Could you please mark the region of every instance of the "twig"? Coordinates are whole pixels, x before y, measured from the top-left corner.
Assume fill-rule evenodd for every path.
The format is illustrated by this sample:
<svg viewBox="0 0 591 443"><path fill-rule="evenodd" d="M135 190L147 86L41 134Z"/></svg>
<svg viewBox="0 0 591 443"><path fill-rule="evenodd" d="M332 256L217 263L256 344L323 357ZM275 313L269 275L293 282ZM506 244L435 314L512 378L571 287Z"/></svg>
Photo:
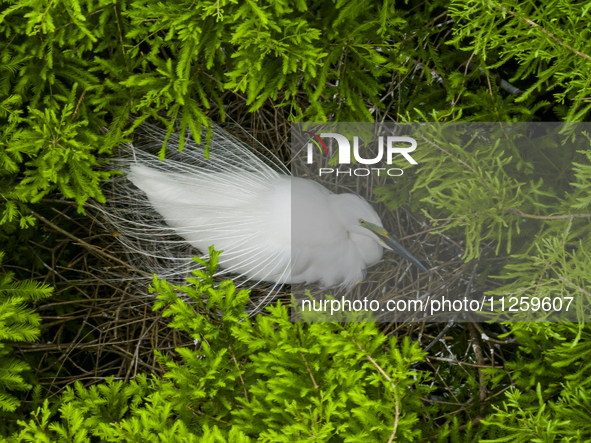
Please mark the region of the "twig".
<svg viewBox="0 0 591 443"><path fill-rule="evenodd" d="M121 45L122 52L124 56L126 56L126 52L125 50L123 41L121 28L119 22L119 16L117 10L117 5L114 5L113 8L116 18L116 22L119 33L119 37Z"/></svg>
<svg viewBox="0 0 591 443"><path fill-rule="evenodd" d="M544 220L565 220L571 218L591 218L591 214L569 214L550 216L541 216L537 215L527 214L520 210L516 208L510 208L506 211L512 212L516 215L525 218Z"/></svg>
<svg viewBox="0 0 591 443"><path fill-rule="evenodd" d="M509 82L503 79L499 75L495 75L494 79L496 84L502 89L511 94L515 95L519 95L523 93L523 91L509 83ZM486 77L487 79L489 78L485 71L481 66L479 69L480 75Z"/></svg>
<svg viewBox="0 0 591 443"><path fill-rule="evenodd" d="M400 408L399 404L397 386L387 374L367 352L352 338L351 339L357 347L364 355L376 368L384 377L391 385L394 391L395 413L395 418L393 426L393 430L391 435L387 443L392 443L396 435L397 428L399 423L400 413Z"/></svg>
<svg viewBox="0 0 591 443"><path fill-rule="evenodd" d="M240 368L231 345L229 348L230 354L235 364L239 374L240 379L242 383L245 397L247 402L249 402L248 392L247 391L245 382L241 372Z"/></svg>
<svg viewBox="0 0 591 443"><path fill-rule="evenodd" d="M72 122L76 116L79 109L81 103L87 91L88 90L84 89L77 103L76 107L72 116L71 118Z"/></svg>
<svg viewBox="0 0 591 443"><path fill-rule="evenodd" d="M317 384L314 377L312 372L305 357L303 353L300 353L301 356L304 362L310 377L313 383L315 389L318 389L319 386Z"/></svg>
<svg viewBox="0 0 591 443"><path fill-rule="evenodd" d="M461 366L466 366L478 368L490 368L493 366L482 364L477 364L465 362L455 359L442 357L430 356L431 355L424 357L429 360L433 360L450 363L455 364L457 364ZM495 368L503 368L503 366L495 366Z"/></svg>
<svg viewBox="0 0 591 443"><path fill-rule="evenodd" d="M538 28L551 39L560 45L568 49L574 53L578 56L587 60L587 61L591 61L591 57L577 50L571 46L563 42L554 35L538 24L530 19L518 16L515 12L507 10L507 9L502 7L498 7L498 9L509 14L518 19L523 21L528 24L536 28Z"/></svg>
<svg viewBox="0 0 591 443"><path fill-rule="evenodd" d="M395 417L393 426L393 430L388 441L388 443L392 443L396 435L397 428L399 423L400 411L398 397L397 386L394 384L392 384L394 390L395 402Z"/></svg>
<svg viewBox="0 0 591 443"><path fill-rule="evenodd" d="M481 415L484 411L485 406L484 402L487 397L487 389L486 385L484 381L484 376L482 372L482 367L484 367L484 356L478 335L477 331L473 324L469 322L468 328L472 341L472 346L474 350L477 361L480 367L477 368L479 379L479 386L481 406Z"/></svg>
<svg viewBox="0 0 591 443"><path fill-rule="evenodd" d="M151 275L147 273L138 270L134 268L127 263L115 257L114 257L98 248L93 246L77 237L60 228L56 225L31 209L29 209L30 213L53 229L59 232L69 238L73 240L85 248L92 252L96 252L113 261L142 274L142 275L147 277L151 277Z"/></svg>
<svg viewBox="0 0 591 443"><path fill-rule="evenodd" d="M557 277L562 281L566 283L568 285L584 293L586 296L591 297L591 293L585 290L581 287L570 281L562 276Z"/></svg>
<svg viewBox="0 0 591 443"><path fill-rule="evenodd" d="M454 322L453 320L449 322L448 322L446 326L443 329L435 338L432 342L423 349L423 352L428 352L434 345L438 343L448 330L453 326Z"/></svg>

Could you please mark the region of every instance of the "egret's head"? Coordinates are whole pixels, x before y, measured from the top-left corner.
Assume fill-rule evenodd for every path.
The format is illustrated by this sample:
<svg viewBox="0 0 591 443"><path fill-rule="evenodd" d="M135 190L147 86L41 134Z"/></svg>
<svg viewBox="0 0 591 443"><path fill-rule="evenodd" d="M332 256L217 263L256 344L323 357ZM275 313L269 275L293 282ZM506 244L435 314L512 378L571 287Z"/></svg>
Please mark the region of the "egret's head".
<svg viewBox="0 0 591 443"><path fill-rule="evenodd" d="M384 227L375 224L359 218L359 225L364 228L365 228L374 233L385 248L392 250L400 255L423 271L428 273L429 271L411 254L390 235Z"/></svg>

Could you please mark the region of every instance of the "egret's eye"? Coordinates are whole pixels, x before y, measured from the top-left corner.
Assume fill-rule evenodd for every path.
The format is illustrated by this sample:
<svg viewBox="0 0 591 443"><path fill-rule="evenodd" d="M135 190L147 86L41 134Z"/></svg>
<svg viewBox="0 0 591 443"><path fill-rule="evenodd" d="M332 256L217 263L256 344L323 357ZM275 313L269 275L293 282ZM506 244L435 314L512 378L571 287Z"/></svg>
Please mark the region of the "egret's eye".
<svg viewBox="0 0 591 443"><path fill-rule="evenodd" d="M359 223L362 225L366 223L365 220L361 219L359 219Z"/></svg>

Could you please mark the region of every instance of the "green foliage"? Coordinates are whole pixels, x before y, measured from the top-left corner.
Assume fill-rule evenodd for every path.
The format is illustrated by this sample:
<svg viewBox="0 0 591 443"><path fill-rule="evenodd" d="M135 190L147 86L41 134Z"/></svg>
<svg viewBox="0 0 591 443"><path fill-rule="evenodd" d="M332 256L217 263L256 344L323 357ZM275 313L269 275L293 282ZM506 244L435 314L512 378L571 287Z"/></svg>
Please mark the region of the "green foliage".
<svg viewBox="0 0 591 443"><path fill-rule="evenodd" d="M462 227L466 236L466 260L478 258L481 252L480 245L488 240L496 241L496 252L532 251L531 239L537 239L535 233L540 227L540 220L545 220L544 233L539 239L563 234L566 226L577 227L567 233L586 242L585 230L590 216L579 210L588 208L586 192L590 178L591 158L577 148L588 148L590 142L586 135L576 140L559 132L569 127L549 124L544 135L530 139L518 128L509 129L508 124L482 126L482 134L472 126L431 124L427 133L424 129L416 135L423 140L421 151L414 154L419 164L413 174L419 174L421 180L410 179L377 189L376 193L389 208L395 209L404 203L411 203L411 209L422 209L427 217L444 221L446 230ZM407 193L401 187L412 191L412 202L408 201ZM569 221L569 214L573 214L573 220Z"/></svg>
<svg viewBox="0 0 591 443"><path fill-rule="evenodd" d="M215 282L212 277L220 255L212 249L210 262L197 259L202 268L181 287L155 278L152 287L157 296L155 308L171 319L170 326L192 336L194 345L176 349L174 354L160 355L160 361L166 370L163 380L142 374L128 384L110 377L103 383L85 388L80 382L64 391L60 406L51 406L48 401L32 413L31 421L19 421L20 430L5 442L122 442L133 441L178 442L324 441L331 442L384 441L395 435L394 441L415 441L428 438L441 442L583 441L591 437L589 422L590 403L586 393L591 383L591 365L588 361L591 328L574 324L517 324L512 331L522 345L518 354L508 361L505 369L488 370L487 374L499 380L509 371L514 387L507 392L505 401L477 428L473 422L464 424L454 416L442 427L436 428L432 417L442 413L437 406L425 407L423 400L433 389L429 374L415 368L424 359L421 349L406 338L401 341L382 335L374 323L291 323L287 308L280 303L268 308L269 314L250 319L243 313L249 299L247 290L237 291L231 281ZM467 380L474 392L479 389ZM456 376L443 373L450 380Z"/></svg>
<svg viewBox="0 0 591 443"><path fill-rule="evenodd" d="M73 388L67 388L56 416L47 402L33 414L33 420L20 423L22 430L10 440L15 442L66 441L87 442L94 436L102 441L205 442L292 441L386 441L393 435L397 441L416 441L431 424L422 417L431 410L422 406L421 398L430 392L428 375L412 368L424 359L422 351L408 340L387 339L373 323L324 323L306 324L290 322L287 308L280 303L269 309L269 315L249 319L244 313L249 291L237 291L231 280L215 284L211 275L217 263L218 253L212 250L210 263L197 260L207 268L194 273L185 286L174 286L155 277L152 289L158 293L155 309L164 309L163 315L173 317L170 326L190 334L195 341L193 346L175 349L176 359L172 355L160 356L167 373L162 381L142 375L128 385L110 378L103 384L86 388L79 383Z"/></svg>
<svg viewBox="0 0 591 443"><path fill-rule="evenodd" d="M14 199L19 201L35 203L55 188L66 198L76 199L81 208L87 198L94 198L101 202L105 202L99 188L100 180L107 178L110 174L106 172L95 171L98 162L92 153L99 139L97 135L83 129L88 123L84 121L71 122L74 113L76 88L75 86L59 116L53 109L46 109L42 112L34 109L30 109L30 116L27 120L30 129L13 135L8 152L15 153L20 159L30 158L26 165L25 177L8 194L7 208ZM9 211L5 215L6 221L10 221L12 217Z"/></svg>
<svg viewBox="0 0 591 443"><path fill-rule="evenodd" d="M448 43L462 45L463 50L470 51L482 61L487 70L502 70L511 72L509 81L528 81L529 85L516 101L526 104L530 98L551 93L555 101L561 105L554 110L566 121L584 121L589 118L591 107L588 98L591 91L591 44L589 40L589 29L590 7L586 2L577 3L566 0L558 0L541 4L514 0L488 1L471 0L467 1L453 1L450 6L453 15L459 22L455 37ZM538 105L550 105L547 101L538 101Z"/></svg>
<svg viewBox="0 0 591 443"><path fill-rule="evenodd" d="M187 128L198 137L200 125L208 125L207 114L213 102L224 117L223 94L228 91L244 94L252 112L265 104L286 109L291 119L358 121L372 120L371 107L385 108L380 97L393 75L405 75L414 42L405 40L405 35L424 35L435 4L428 7L396 7L393 2L338 0L316 2L282 0L266 3L221 0L157 2L151 0L119 1L110 0L57 2L46 0L27 2L3 0L0 12L0 132L0 196L3 207L0 218L4 224L17 220L25 227L33 223L26 207L54 191L77 201L81 212L87 198L102 200L99 184L108 174L97 171L97 156L124 142L134 128L149 117L159 120L171 133L178 123L182 145ZM130 114L138 116L129 128Z"/></svg>
<svg viewBox="0 0 591 443"><path fill-rule="evenodd" d="M204 1L1 1L0 19L0 236L11 264L24 264L37 256L19 244L42 232L32 230L31 207L52 193L75 200L81 212L88 197L101 201L102 156L126 139L145 118L157 119L172 132L175 124L196 135L214 106L223 118L228 92L244 95L251 112L272 106L290 120L343 121L407 118L414 121L588 121L590 111L589 6L584 2L451 1L408 2L339 0L258 2ZM476 429L477 421L454 415L437 431L428 419L444 412L421 407L420 398L427 396L427 376L416 368L423 358L416 344L388 339L373 324L290 324L287 307L279 304L253 321L242 314L249 297L228 282L217 284L205 271L180 288L155 279L159 307L176 328L192 336L196 344L159 357L167 372L164 381L140 376L126 386L118 379L87 388L78 385L64 393L60 407L46 402L12 441L281 441L389 441L418 441L425 439L460 441L589 441L589 327L565 324L518 324L510 327L521 345L520 352L506 356L506 366L490 372L494 384L510 375L514 386L493 414ZM380 187L376 194L391 210L406 205L441 223L440 230L465 233L467 260L486 262L487 251L514 256L478 267L478 280L495 277L500 284L493 294L560 298L574 294L586 299L591 294L589 217L591 180L591 154L569 143L558 149L547 139L539 138L534 149L526 149L509 139L483 149L477 139L451 140L430 133L433 145L418 152L420 181L403 175L395 187ZM24 303L49 294L49 287L16 282L6 274L0 281L0 339L10 342L34 339L40 319ZM27 365L11 357L11 350L0 340L0 410L13 410L18 403L13 391L29 388L22 375ZM463 402L477 388L471 375L457 389ZM440 371L447 381L461 379L454 368Z"/></svg>
<svg viewBox="0 0 591 443"><path fill-rule="evenodd" d="M500 436L486 442L581 442L591 440L591 401L588 394L591 383L591 364L588 359L591 352L591 327L573 324L530 324L524 323L513 326L513 332L522 344L520 352L515 360L508 365L517 388L507 392L505 400L485 422L488 427L498 429Z"/></svg>
<svg viewBox="0 0 591 443"><path fill-rule="evenodd" d="M40 317L27 304L32 301L36 301L51 295L52 289L47 285L32 281L15 282L11 273L2 273L0 277L0 411L13 411L19 406L19 401L10 391L31 389L31 387L23 378L23 372L29 369L28 365L12 356L13 349L6 343L14 342L31 341L37 338L39 334ZM4 255L0 251L0 264Z"/></svg>

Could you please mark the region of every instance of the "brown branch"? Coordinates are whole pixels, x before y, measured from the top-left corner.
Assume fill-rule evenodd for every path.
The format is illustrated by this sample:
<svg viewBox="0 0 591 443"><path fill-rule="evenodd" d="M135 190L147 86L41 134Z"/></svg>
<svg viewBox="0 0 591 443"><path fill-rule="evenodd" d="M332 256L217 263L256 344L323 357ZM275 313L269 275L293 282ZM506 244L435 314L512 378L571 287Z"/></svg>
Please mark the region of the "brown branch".
<svg viewBox="0 0 591 443"><path fill-rule="evenodd" d="M491 365L477 364L465 362L456 359L441 357L433 356L428 356L424 357L429 360L433 360L450 363L455 364L457 364L461 366L468 366L478 368L492 368L492 366ZM503 368L503 366L495 366L495 368Z"/></svg>
<svg viewBox="0 0 591 443"><path fill-rule="evenodd" d="M524 218L544 220L563 220L577 218L591 218L591 214L570 214L550 216L541 216L537 215L527 214L516 208L510 208L506 210Z"/></svg>
<svg viewBox="0 0 591 443"><path fill-rule="evenodd" d="M88 90L84 89L77 103L76 107L72 116L71 119L73 121L77 114L82 101L87 91Z"/></svg>
<svg viewBox="0 0 591 443"><path fill-rule="evenodd" d="M480 342L477 331L472 323L468 323L468 328L470 335L477 362L480 367L477 368L479 380L480 401L481 401L480 413L483 414L484 413L485 405L484 403L487 397L488 392L482 371L482 367L484 367L484 354Z"/></svg>
<svg viewBox="0 0 591 443"><path fill-rule="evenodd" d="M395 414L395 418L393 426L393 430L391 435L387 443L392 443L396 435L397 429L399 423L400 415L400 408L399 404L397 386L387 374L367 352L352 338L351 339L353 342L361 352L363 352L364 356L369 360L391 385L394 391Z"/></svg>
<svg viewBox="0 0 591 443"><path fill-rule="evenodd" d="M578 56L587 60L587 61L591 61L591 57L577 50L571 46L563 42L554 35L538 24L530 19L518 16L515 12L507 10L506 8L499 7L500 10L508 13L514 17L536 28L538 28L551 39L557 43L561 46L568 49Z"/></svg>
<svg viewBox="0 0 591 443"><path fill-rule="evenodd" d="M507 81L503 79L499 75L495 75L494 80L495 82L500 88L513 95L520 95L524 92ZM481 77L486 77L487 81L489 81L489 78L485 70L481 67L479 67L479 72ZM471 62L470 65L474 65ZM490 81L489 83L489 89L490 87ZM472 66L469 67L472 69Z"/></svg>
<svg viewBox="0 0 591 443"><path fill-rule="evenodd" d="M238 371L239 377L243 386L243 389L245 397L247 402L249 402L248 392L247 391L245 381L242 375L240 365L239 365L231 345L229 348L230 354L235 364Z"/></svg>
<svg viewBox="0 0 591 443"><path fill-rule="evenodd" d="M303 353L300 353L300 355L304 362L307 370L312 381L315 389L318 389L319 387L316 382L312 372L305 357Z"/></svg>
<svg viewBox="0 0 591 443"><path fill-rule="evenodd" d="M119 16L117 10L117 5L114 5L113 8L116 18L116 22L119 33L119 38L123 55L126 56L126 52L124 47L124 43L123 41L121 28L119 22Z"/></svg>
<svg viewBox="0 0 591 443"><path fill-rule="evenodd" d="M387 443L392 443L396 435L397 429L399 422L400 414L400 410L398 398L397 386L394 384L392 384L394 390L395 402L395 416L392 433L391 434L389 439Z"/></svg>
<svg viewBox="0 0 591 443"><path fill-rule="evenodd" d="M559 279L564 282L568 285L582 292L587 296L591 298L591 293L585 290L581 287L570 281L562 276L559 276Z"/></svg>

